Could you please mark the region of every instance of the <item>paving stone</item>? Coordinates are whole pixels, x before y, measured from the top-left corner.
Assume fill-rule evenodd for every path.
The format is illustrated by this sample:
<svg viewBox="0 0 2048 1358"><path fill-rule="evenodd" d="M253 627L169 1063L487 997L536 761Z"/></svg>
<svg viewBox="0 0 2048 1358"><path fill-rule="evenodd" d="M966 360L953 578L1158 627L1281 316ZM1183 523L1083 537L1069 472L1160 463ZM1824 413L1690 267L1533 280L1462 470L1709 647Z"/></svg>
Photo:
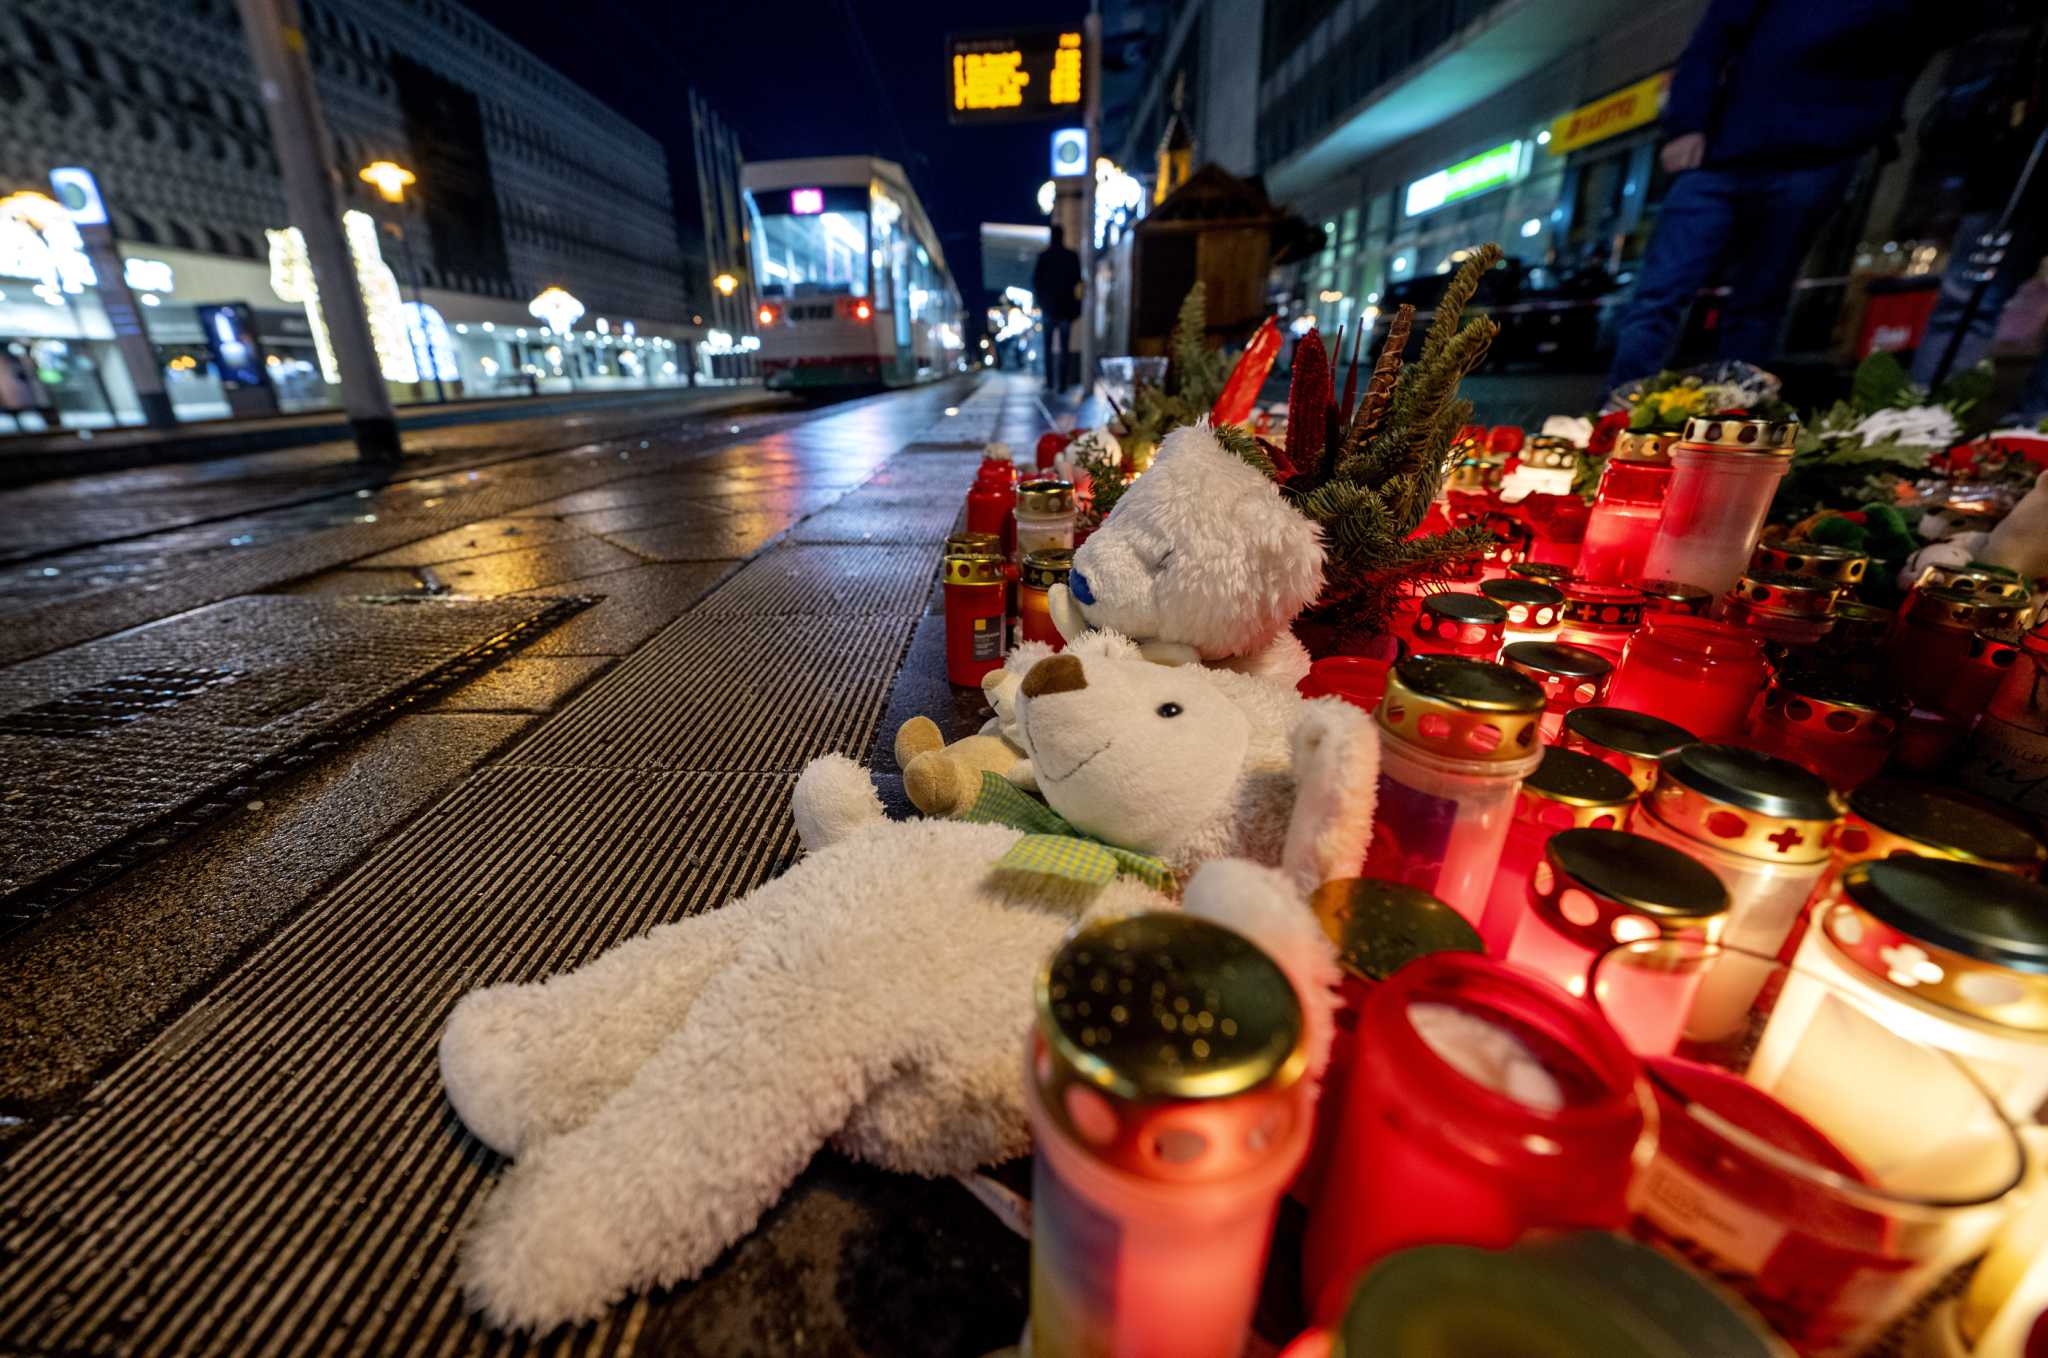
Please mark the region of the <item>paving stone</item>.
<svg viewBox="0 0 2048 1358"><path fill-rule="evenodd" d="M556 521L585 533L604 534L682 523L707 523L720 519L728 510L731 500L693 498L687 499L660 500L644 504L569 514Z"/></svg>
<svg viewBox="0 0 2048 1358"><path fill-rule="evenodd" d="M736 560L640 566L595 577L565 582L544 592L598 598L596 603L522 649L523 657L568 656L625 656L677 618L741 564Z"/></svg>
<svg viewBox="0 0 2048 1358"><path fill-rule="evenodd" d="M645 560L675 562L739 558L753 554L790 527L794 520L790 515L755 509L743 509L711 519L673 524L660 527L606 534L607 541L626 549Z"/></svg>
<svg viewBox="0 0 2048 1358"><path fill-rule="evenodd" d="M516 713L537 714L551 711L573 692L613 662L608 657L538 656L519 655L504 661L438 699L430 710L451 713Z"/></svg>
<svg viewBox="0 0 2048 1358"><path fill-rule="evenodd" d="M544 519L537 522L516 517L475 523L355 562L359 568L412 567L435 564L504 551L512 551L579 535L577 526Z"/></svg>
<svg viewBox="0 0 2048 1358"><path fill-rule="evenodd" d="M960 497L941 503L928 501L857 506L844 501L803 521L791 535L793 541L816 543L838 542L867 543L941 544L963 514L964 487Z"/></svg>

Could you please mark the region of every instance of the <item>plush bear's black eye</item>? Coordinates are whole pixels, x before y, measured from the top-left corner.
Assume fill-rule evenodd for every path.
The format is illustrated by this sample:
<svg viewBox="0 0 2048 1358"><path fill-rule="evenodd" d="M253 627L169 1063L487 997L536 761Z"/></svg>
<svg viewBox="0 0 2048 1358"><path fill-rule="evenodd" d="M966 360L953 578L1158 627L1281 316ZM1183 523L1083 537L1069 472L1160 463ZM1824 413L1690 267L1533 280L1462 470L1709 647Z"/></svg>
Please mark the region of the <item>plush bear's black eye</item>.
<svg viewBox="0 0 2048 1358"><path fill-rule="evenodd" d="M1156 709L1157 715L1163 718L1171 718L1176 717L1182 713L1183 709L1178 703L1169 702L1161 705Z"/></svg>

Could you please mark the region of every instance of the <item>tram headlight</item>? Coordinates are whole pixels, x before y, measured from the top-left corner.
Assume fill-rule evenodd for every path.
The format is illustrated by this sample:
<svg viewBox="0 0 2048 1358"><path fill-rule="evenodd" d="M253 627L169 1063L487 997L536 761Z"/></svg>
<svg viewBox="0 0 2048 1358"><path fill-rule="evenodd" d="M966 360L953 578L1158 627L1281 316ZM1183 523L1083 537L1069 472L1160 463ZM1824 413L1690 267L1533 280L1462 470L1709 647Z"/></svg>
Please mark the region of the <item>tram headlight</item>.
<svg viewBox="0 0 2048 1358"><path fill-rule="evenodd" d="M764 327L773 325L779 320L780 314L778 308L769 304L762 304L757 311L757 322Z"/></svg>
<svg viewBox="0 0 2048 1358"><path fill-rule="evenodd" d="M855 302L853 309L854 318L859 321L866 322L872 318L872 308L868 300L862 299Z"/></svg>

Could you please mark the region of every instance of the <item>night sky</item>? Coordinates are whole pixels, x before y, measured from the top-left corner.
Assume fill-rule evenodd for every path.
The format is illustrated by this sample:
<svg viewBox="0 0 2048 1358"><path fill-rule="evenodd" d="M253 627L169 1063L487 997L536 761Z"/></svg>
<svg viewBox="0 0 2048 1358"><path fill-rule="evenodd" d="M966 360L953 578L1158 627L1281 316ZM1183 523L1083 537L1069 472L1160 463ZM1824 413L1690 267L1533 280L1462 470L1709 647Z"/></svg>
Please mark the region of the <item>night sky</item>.
<svg viewBox="0 0 2048 1358"><path fill-rule="evenodd" d="M1034 195L1048 173L1050 122L959 128L947 123L945 34L1014 24L1075 22L1086 12L1086 0L973 0L952 4L835 0L468 0L480 16L665 143L675 175L691 174L687 88L694 85L736 132L750 161L869 152L903 163L940 236L949 264L971 305L979 290L979 221L1041 221Z"/></svg>

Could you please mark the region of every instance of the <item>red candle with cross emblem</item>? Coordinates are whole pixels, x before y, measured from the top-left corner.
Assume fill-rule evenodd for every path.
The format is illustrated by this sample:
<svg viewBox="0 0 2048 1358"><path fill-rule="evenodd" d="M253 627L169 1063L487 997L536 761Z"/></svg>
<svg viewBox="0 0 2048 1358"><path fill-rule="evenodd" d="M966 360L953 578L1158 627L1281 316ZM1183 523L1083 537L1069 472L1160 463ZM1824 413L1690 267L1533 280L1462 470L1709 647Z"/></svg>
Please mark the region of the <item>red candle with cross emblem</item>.
<svg viewBox="0 0 2048 1358"><path fill-rule="evenodd" d="M1481 594L1446 591L1428 594L1420 599L1415 617L1409 624L1403 642L1410 654L1449 654L1488 662L1498 658L1508 618L1505 608Z"/></svg>
<svg viewBox="0 0 2048 1358"><path fill-rule="evenodd" d="M1575 579L1560 586L1565 596L1563 623L1556 640L1600 652L1618 664L1625 646L1641 625L1648 603L1640 590L1631 585L1606 585Z"/></svg>
<svg viewBox="0 0 2048 1358"><path fill-rule="evenodd" d="M1730 896L1723 942L1758 953L1775 956L1828 868L1830 835L1842 808L1826 781L1802 766L1749 748L1704 743L1687 746L1663 758L1656 786L1637 806L1629 829L1692 855L1720 877Z"/></svg>

